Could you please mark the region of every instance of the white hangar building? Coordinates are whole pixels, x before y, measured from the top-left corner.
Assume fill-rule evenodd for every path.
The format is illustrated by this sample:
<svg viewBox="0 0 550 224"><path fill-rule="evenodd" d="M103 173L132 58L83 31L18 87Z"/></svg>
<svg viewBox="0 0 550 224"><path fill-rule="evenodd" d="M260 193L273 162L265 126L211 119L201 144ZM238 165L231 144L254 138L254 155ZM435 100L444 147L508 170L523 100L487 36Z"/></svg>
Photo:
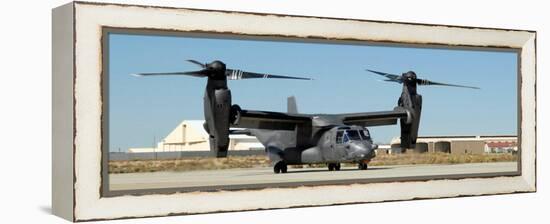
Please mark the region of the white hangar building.
<svg viewBox="0 0 550 224"><path fill-rule="evenodd" d="M128 151L132 153L153 152L163 152L186 151L209 151L210 149L208 140L209 136L203 127L204 120L184 120L162 140L158 142L155 148L130 148ZM242 135L230 135L229 150L252 150L263 149L264 147L254 136Z"/></svg>

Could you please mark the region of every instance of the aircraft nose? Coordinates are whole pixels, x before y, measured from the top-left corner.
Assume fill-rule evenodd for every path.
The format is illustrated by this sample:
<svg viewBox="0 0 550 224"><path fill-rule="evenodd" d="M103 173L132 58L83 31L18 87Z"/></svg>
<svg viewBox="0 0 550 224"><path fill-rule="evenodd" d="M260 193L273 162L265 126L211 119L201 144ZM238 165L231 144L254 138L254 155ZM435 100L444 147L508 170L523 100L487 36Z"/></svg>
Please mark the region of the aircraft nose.
<svg viewBox="0 0 550 224"><path fill-rule="evenodd" d="M360 142L355 142L351 144L351 148L352 148L355 155L363 157L363 156L368 155L371 149L367 145Z"/></svg>

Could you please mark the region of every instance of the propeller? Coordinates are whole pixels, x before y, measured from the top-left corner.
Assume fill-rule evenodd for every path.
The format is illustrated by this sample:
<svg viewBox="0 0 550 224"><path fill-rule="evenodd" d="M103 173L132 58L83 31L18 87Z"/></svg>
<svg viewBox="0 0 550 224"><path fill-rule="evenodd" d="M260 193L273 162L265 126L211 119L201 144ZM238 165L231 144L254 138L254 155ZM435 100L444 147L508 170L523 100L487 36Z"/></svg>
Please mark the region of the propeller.
<svg viewBox="0 0 550 224"><path fill-rule="evenodd" d="M425 86L430 85L448 86L475 89L481 89L478 87L461 85L451 84L444 83L431 81L426 79L421 79L417 78L415 73L411 71L402 74L401 76L393 74L376 71L367 69L365 70L385 77L388 79L382 81L395 82L402 84L405 81L411 81L416 82L416 84Z"/></svg>
<svg viewBox="0 0 550 224"><path fill-rule="evenodd" d="M186 60L186 61L194 64L200 66L203 70L184 72L176 72L154 73L138 73L132 75L141 76L170 75L185 75L197 77L224 78L224 77L230 80L250 79L255 78L270 78L285 79L308 80L312 80L314 79L301 77L287 76L277 75L262 73L257 73L234 69L227 69L224 63L220 61L214 61L210 63L201 63L195 60Z"/></svg>

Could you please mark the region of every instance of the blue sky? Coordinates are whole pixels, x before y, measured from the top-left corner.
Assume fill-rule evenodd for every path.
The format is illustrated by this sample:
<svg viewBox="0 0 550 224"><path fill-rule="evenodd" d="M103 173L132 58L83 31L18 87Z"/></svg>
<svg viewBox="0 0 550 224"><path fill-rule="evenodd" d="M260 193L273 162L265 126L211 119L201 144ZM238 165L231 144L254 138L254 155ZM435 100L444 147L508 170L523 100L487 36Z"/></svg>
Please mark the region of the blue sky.
<svg viewBox="0 0 550 224"><path fill-rule="evenodd" d="M229 81L233 102L246 109L277 111L286 111L286 98L292 95L297 98L299 113L343 113L390 110L396 105L401 89L400 84L383 82L381 77L365 71L369 69L398 74L411 70L415 71L419 77L438 82L478 86L481 90L437 86L419 87L419 93L423 95L423 108L419 135L462 135L517 134L517 53L508 52L356 45L217 39L143 35L110 34L109 57L110 151L124 151L130 147L149 147L164 137L184 119L203 119L203 109L202 100L206 79L182 76L174 77L136 77L129 74L144 72L164 72L198 70L197 66L187 63L185 59L193 59L203 62L222 60L230 68L256 72L314 78L314 81L262 79L237 80ZM375 142L384 143L399 135L399 125L369 128Z"/></svg>

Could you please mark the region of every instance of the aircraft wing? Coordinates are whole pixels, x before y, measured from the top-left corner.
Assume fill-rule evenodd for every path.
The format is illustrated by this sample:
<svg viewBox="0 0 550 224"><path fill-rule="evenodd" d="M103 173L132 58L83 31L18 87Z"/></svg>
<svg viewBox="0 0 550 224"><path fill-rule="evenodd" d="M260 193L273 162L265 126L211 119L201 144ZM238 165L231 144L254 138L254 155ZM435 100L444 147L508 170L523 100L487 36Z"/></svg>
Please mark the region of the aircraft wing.
<svg viewBox="0 0 550 224"><path fill-rule="evenodd" d="M290 114L279 112L262 111L246 110L239 110L237 114L235 122L230 126L237 128L263 129L276 130L295 130L297 125L303 125L307 124L311 122L311 117L303 115L295 114Z"/></svg>
<svg viewBox="0 0 550 224"><path fill-rule="evenodd" d="M340 114L343 123L347 125L372 126L391 125L396 124L398 119L406 119L410 116L406 110L398 107L391 111L381 111L360 113Z"/></svg>

